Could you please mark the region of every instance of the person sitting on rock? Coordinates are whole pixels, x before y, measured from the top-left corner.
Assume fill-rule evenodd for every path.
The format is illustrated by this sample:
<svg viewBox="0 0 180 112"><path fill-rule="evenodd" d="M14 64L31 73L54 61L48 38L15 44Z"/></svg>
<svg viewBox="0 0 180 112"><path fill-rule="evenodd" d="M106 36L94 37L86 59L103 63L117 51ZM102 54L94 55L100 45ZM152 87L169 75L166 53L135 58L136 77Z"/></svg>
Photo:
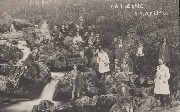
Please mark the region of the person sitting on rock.
<svg viewBox="0 0 180 112"><path fill-rule="evenodd" d="M38 62L39 58L38 50L37 47L33 47L32 49L32 53L29 54L25 61L25 65L29 68L31 69L32 76L35 77L35 76L38 77L40 76L40 67Z"/></svg>

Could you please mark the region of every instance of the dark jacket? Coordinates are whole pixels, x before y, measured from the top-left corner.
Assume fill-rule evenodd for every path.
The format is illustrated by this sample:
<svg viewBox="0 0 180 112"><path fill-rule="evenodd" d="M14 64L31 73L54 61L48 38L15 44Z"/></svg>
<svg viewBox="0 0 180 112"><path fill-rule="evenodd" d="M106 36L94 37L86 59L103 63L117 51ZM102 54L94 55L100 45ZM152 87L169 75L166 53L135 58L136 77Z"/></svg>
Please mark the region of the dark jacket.
<svg viewBox="0 0 180 112"><path fill-rule="evenodd" d="M164 57L164 59L165 62L169 62L170 60L170 55L169 46L167 45L166 44L164 48L163 49L163 45L161 45L159 51L159 58L160 58ZM163 53L163 51L164 51L164 52Z"/></svg>
<svg viewBox="0 0 180 112"><path fill-rule="evenodd" d="M26 59L25 61L25 65L28 66L32 66L32 64L37 63L35 62L39 60L39 55L37 54L33 55L33 53L30 53Z"/></svg>
<svg viewBox="0 0 180 112"><path fill-rule="evenodd" d="M84 87L84 83L83 76L81 72L78 72L77 77L76 75L75 82L76 86L79 86Z"/></svg>
<svg viewBox="0 0 180 112"><path fill-rule="evenodd" d="M88 60L86 56L82 56L84 57L79 57L78 60L79 63L85 65L89 64L88 63Z"/></svg>
<svg viewBox="0 0 180 112"><path fill-rule="evenodd" d="M129 72L133 72L133 62L131 58L129 57L127 58L126 59L127 63L129 67Z"/></svg>

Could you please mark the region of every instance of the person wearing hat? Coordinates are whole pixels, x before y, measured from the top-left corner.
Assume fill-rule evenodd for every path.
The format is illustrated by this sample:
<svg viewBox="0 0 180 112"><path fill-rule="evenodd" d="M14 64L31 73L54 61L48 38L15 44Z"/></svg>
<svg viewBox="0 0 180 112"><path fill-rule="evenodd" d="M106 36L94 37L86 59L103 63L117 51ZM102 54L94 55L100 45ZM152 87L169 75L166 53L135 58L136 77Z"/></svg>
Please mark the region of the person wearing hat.
<svg viewBox="0 0 180 112"><path fill-rule="evenodd" d="M38 64L39 59L38 48L37 47L33 47L32 49L32 53L29 54L25 61L25 65L29 68L31 69L32 77L39 77L40 75L40 71L41 73L39 63Z"/></svg>
<svg viewBox="0 0 180 112"><path fill-rule="evenodd" d="M164 64L164 60L163 59L159 59L158 62L159 62L159 66L157 66L157 70L156 75L154 82L155 82L154 92L156 96L156 98L157 96L159 100L160 98L161 105L162 107L169 106L170 106L171 102L171 100L169 96L170 94L170 92L168 80L170 79L170 75L169 68Z"/></svg>

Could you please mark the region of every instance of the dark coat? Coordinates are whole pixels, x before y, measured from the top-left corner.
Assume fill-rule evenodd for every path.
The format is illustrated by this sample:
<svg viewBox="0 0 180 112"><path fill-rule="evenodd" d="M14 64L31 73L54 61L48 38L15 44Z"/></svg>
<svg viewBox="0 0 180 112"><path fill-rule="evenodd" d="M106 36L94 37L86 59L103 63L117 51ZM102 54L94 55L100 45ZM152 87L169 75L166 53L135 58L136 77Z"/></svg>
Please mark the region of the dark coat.
<svg viewBox="0 0 180 112"><path fill-rule="evenodd" d="M31 66L35 63L37 63L35 62L39 60L39 55L37 54L33 55L33 53L30 53L26 59L25 62L26 67L27 66Z"/></svg>
<svg viewBox="0 0 180 112"><path fill-rule="evenodd" d="M129 56L126 60L129 67L129 72L133 72L133 62L131 58Z"/></svg>
<svg viewBox="0 0 180 112"><path fill-rule="evenodd" d="M79 57L78 60L79 63L85 65L89 64L88 63L88 60L86 56L82 56L84 57Z"/></svg>
<svg viewBox="0 0 180 112"><path fill-rule="evenodd" d="M78 73L75 79L75 84L77 88L77 93L80 93L82 89L83 87L84 89L84 81L83 76L81 72L78 72Z"/></svg>
<svg viewBox="0 0 180 112"><path fill-rule="evenodd" d="M165 49L163 49L163 45L161 45L159 51L159 58L162 58L164 59L164 62L169 62L170 60L170 55L169 46L167 45L165 45ZM164 54L163 52L164 50ZM165 58L163 58L163 57L164 57Z"/></svg>
<svg viewBox="0 0 180 112"><path fill-rule="evenodd" d="M116 59L120 60L121 63L122 61L123 56L124 57L126 51L124 46L120 47L119 46L118 44L115 51L115 55Z"/></svg>

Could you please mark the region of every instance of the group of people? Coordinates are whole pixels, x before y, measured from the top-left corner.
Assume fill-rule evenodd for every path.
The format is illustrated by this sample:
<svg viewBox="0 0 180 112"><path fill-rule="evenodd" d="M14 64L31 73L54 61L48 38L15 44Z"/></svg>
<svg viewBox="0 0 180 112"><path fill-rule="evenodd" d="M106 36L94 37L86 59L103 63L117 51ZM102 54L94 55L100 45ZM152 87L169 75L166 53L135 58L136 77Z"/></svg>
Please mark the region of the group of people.
<svg viewBox="0 0 180 112"><path fill-rule="evenodd" d="M126 47L123 42L123 38L114 38L114 41L111 43L110 48L104 48L100 45L102 45L102 39L99 34L91 29L86 30L82 24L75 25L72 20L66 25L62 25L59 29L56 25L51 32L51 38L52 42L58 46L64 48L64 44L63 43L64 39L68 36L72 37L73 46L79 50L80 54L79 60L83 63L79 68L84 68L83 71L91 71L92 75L88 78L90 80L84 80L82 73L83 72L78 69L79 65L74 65L70 75L72 75L71 80L71 84L73 88L72 93L72 99L76 98L75 97L75 92L77 92L78 99L81 95L80 94L84 89L84 84L86 84L86 89L89 89L89 81L92 81L91 86L97 86L98 83L105 84L109 81L110 78L113 78L118 81L115 84L114 89L118 89L119 81L127 86L135 86L133 78L135 74L137 77L144 76L145 71L144 67L146 63L146 49L144 46L142 41L138 41L138 47L133 51ZM155 77L154 82L155 83L154 92L159 100L161 101L161 106L170 106L170 99L169 97L170 93L168 81L170 76L169 68L165 65L169 65L170 60L170 56L169 49L167 43L167 41L164 37L163 43L160 47L159 54L159 63ZM36 61L38 57L37 55L37 49L33 49L33 53L28 56L26 63L26 65L32 68L34 74L39 74L40 71L37 65ZM82 49L78 49L80 45ZM118 90L115 91L118 92Z"/></svg>

